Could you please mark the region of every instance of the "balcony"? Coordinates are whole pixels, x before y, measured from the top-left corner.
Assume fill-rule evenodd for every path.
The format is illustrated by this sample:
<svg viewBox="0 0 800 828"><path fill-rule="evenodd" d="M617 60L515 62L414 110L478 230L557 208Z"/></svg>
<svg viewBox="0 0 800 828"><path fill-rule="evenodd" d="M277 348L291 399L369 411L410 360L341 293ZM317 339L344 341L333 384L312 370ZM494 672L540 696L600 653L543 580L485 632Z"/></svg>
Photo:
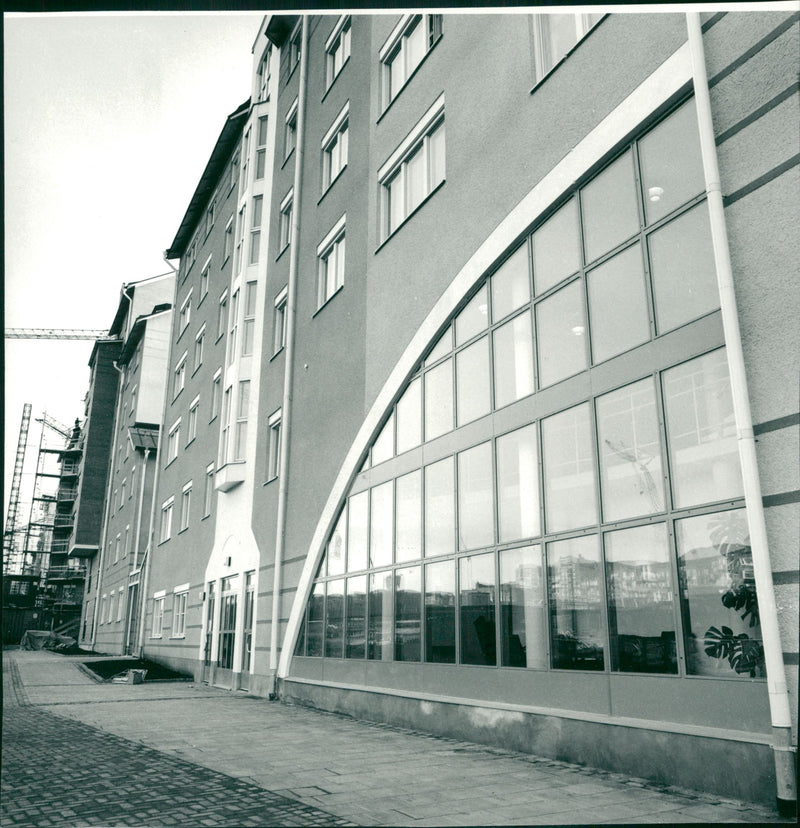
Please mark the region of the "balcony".
<svg viewBox="0 0 800 828"><path fill-rule="evenodd" d="M61 470L61 477L76 476L79 474L80 468L80 464L76 462L72 461L66 461L62 463Z"/></svg>
<svg viewBox="0 0 800 828"><path fill-rule="evenodd" d="M48 568L46 577L48 582L84 580L86 576L86 567L82 566L57 566Z"/></svg>
<svg viewBox="0 0 800 828"><path fill-rule="evenodd" d="M57 493L57 498L59 502L69 501L73 501L76 499L78 491L77 487L72 486L68 487L60 487Z"/></svg>
<svg viewBox="0 0 800 828"><path fill-rule="evenodd" d="M54 516L54 520L52 525L55 530L71 529L74 522L74 516L71 514L58 514Z"/></svg>

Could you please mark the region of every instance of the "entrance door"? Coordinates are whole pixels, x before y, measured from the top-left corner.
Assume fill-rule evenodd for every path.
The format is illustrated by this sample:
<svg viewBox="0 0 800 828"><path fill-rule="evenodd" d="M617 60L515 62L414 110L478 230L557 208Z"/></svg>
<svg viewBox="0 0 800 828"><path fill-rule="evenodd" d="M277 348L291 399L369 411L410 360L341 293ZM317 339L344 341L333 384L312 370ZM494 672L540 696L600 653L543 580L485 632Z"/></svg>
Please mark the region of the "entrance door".
<svg viewBox="0 0 800 828"><path fill-rule="evenodd" d="M204 646L202 681L207 683L211 682L213 669L211 658L213 640L215 625L216 587L216 582L208 582L206 612L206 630Z"/></svg>
<svg viewBox="0 0 800 828"><path fill-rule="evenodd" d="M235 647L238 589L239 579L237 575L221 579L220 600L220 622L218 637L218 646L216 668L214 678L215 685L231 688L233 680L233 667Z"/></svg>
<svg viewBox="0 0 800 828"><path fill-rule="evenodd" d="M245 576L245 588L243 614L242 659L240 682L240 689L248 690L250 686L250 675L252 652L252 638L254 607L254 572L247 572Z"/></svg>
<svg viewBox="0 0 800 828"><path fill-rule="evenodd" d="M126 655L132 654L138 643L138 631L140 614L138 597L139 593L139 583L129 584L128 593L129 593L126 623L126 638L124 651Z"/></svg>

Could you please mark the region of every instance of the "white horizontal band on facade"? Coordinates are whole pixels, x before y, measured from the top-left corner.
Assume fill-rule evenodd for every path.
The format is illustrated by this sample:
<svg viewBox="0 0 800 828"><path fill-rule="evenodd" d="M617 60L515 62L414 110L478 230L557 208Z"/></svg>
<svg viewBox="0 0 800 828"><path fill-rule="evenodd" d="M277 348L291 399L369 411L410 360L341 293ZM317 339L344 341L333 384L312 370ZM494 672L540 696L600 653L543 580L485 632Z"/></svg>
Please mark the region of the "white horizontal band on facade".
<svg viewBox="0 0 800 828"><path fill-rule="evenodd" d="M327 539L369 444L375 437L384 415L429 345L451 317L461 301L513 242L517 239L589 170L629 136L661 106L690 85L692 81L691 55L688 43L684 43L577 144L518 204L478 248L454 278L430 312L399 359L366 415L341 467L314 531L287 625L278 670L279 678L287 678L302 617ZM398 149L380 170L390 171L390 162L402 157ZM445 104L443 94L425 114L435 112L438 103Z"/></svg>
<svg viewBox="0 0 800 828"><path fill-rule="evenodd" d="M379 169L377 175L379 182L381 182L390 175L408 152L429 130L436 120L443 114L445 106L445 96L443 91L424 114L419 121Z"/></svg>

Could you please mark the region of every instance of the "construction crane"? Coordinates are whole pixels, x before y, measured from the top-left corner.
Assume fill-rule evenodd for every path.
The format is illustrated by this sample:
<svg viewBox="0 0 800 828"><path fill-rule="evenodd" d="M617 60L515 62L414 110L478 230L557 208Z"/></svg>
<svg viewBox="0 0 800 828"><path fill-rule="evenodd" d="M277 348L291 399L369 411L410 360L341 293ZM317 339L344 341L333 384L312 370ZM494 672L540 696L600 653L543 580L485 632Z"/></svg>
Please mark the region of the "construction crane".
<svg viewBox="0 0 800 828"><path fill-rule="evenodd" d="M19 503L20 491L32 406L30 403L24 403L11 487L9 495L9 501L4 533L4 571L8 571L14 555L14 545L16 533L16 520Z"/></svg>
<svg viewBox="0 0 800 828"><path fill-rule="evenodd" d="M107 330L85 329L30 328L5 328L5 339L51 339L74 340L108 340L117 338L109 335Z"/></svg>

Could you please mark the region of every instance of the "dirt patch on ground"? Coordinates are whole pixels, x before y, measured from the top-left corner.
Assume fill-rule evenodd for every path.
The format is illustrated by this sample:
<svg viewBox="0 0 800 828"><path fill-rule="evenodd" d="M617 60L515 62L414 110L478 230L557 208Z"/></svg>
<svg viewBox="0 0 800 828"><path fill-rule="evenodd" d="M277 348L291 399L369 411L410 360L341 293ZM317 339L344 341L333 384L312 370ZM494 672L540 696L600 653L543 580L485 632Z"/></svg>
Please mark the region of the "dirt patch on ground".
<svg viewBox="0 0 800 828"><path fill-rule="evenodd" d="M145 681L191 681L193 677L174 671L169 668L146 659L111 659L107 660L83 662L83 667L104 681L109 681L116 676L124 676L128 670L146 670Z"/></svg>

